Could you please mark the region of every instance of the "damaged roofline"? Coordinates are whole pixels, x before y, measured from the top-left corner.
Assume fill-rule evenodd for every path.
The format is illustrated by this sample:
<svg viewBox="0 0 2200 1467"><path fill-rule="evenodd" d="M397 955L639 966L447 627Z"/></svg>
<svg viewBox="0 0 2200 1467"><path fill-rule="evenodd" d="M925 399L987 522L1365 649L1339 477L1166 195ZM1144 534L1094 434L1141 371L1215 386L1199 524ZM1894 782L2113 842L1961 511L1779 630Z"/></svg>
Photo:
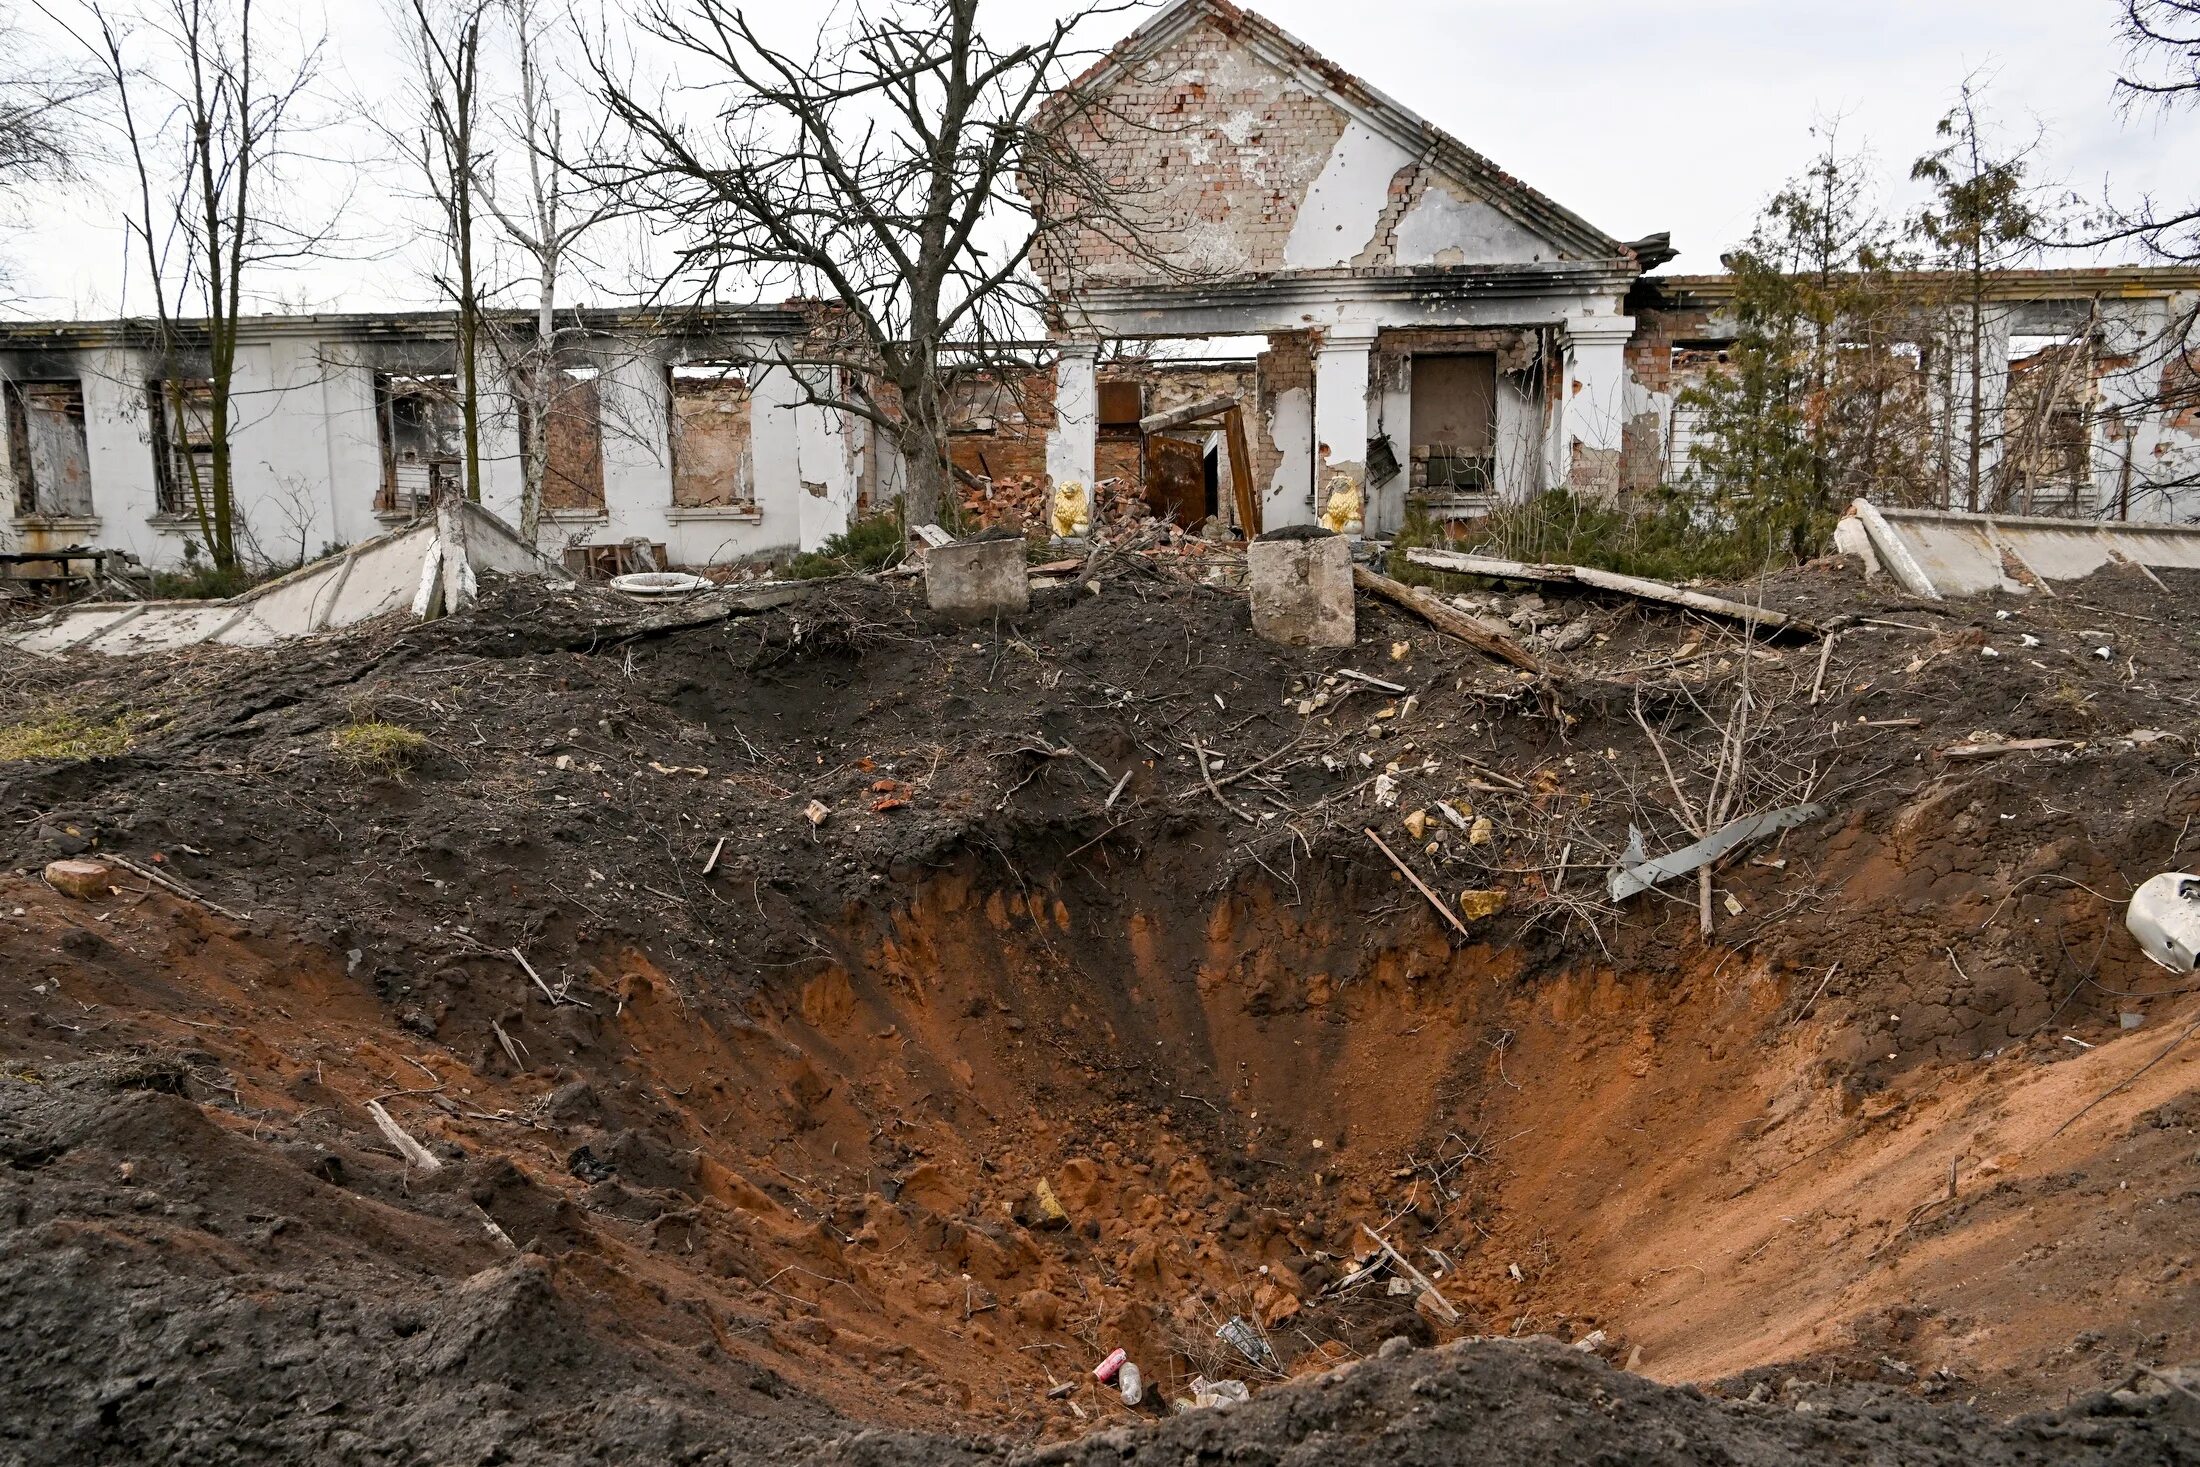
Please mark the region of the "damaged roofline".
<svg viewBox="0 0 2200 1467"><path fill-rule="evenodd" d="M585 308L560 311L559 323L596 335L644 334L671 338L795 334L803 330L816 302L792 301L772 305L718 306L680 311ZM324 340L449 340L457 329L454 311L302 314L268 313L241 317L238 328L246 341L302 337ZM162 332L156 319L139 317L88 321L0 322L0 351L25 351L112 348L153 349ZM207 346L211 323L203 317L171 321L169 331L184 348ZM485 319L532 331L537 316L530 310L484 311Z"/></svg>
<svg viewBox="0 0 2200 1467"><path fill-rule="evenodd" d="M2200 267L2135 265L2129 266L1996 270L1985 275L1985 295L1990 300L2025 302L2105 296L2138 299L2160 298L2200 290ZM1696 275L1644 275L1635 281L1636 291L1653 293L1662 303L1675 308L1725 306L1737 294L1737 277L1730 273ZM1918 270L1885 272L1880 277L1902 288L1919 290L1955 286L1969 290L1972 278L1963 271Z"/></svg>
<svg viewBox="0 0 2200 1467"><path fill-rule="evenodd" d="M1104 88L1128 72L1132 61L1172 42L1205 19L1263 59L1320 92L1328 92L1348 116L1388 138L1419 160L1483 189L1484 201L1522 226L1546 236L1592 261L1620 262L1630 276L1641 270L1631 247L1539 191L1262 16L1225 0L1176 0L1127 35L1092 66L1049 98L1038 113L1041 121L1076 93Z"/></svg>
<svg viewBox="0 0 2200 1467"><path fill-rule="evenodd" d="M1558 262L1493 266L1354 267L1280 272L1193 284L1087 286L1076 292L1076 304L1108 310L1183 307L1261 307L1324 306L1344 302L1439 302L1455 300L1524 298L1566 291L1608 293L1623 290L1638 277L1632 269L1603 262Z"/></svg>

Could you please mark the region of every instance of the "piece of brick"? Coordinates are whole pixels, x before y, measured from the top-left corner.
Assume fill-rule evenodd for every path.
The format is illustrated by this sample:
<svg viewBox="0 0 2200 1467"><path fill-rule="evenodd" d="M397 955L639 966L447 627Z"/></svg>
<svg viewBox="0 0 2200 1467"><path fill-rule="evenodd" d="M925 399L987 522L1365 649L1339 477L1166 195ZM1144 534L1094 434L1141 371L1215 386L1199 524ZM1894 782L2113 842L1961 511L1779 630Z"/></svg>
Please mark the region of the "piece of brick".
<svg viewBox="0 0 2200 1467"><path fill-rule="evenodd" d="M98 900L109 893L112 880L112 869L101 862L78 859L64 859L49 863L44 870L44 877L48 884L67 895L82 900Z"/></svg>

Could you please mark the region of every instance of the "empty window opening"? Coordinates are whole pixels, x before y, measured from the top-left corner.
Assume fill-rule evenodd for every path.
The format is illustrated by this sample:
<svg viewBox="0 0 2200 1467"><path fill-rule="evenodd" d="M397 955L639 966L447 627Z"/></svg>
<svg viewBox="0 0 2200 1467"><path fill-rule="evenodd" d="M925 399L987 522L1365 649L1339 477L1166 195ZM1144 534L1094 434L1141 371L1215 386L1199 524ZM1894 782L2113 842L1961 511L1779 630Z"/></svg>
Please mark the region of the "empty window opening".
<svg viewBox="0 0 2200 1467"><path fill-rule="evenodd" d="M379 374L375 380L382 462L382 481L375 505L379 513L416 514L430 505L437 496L458 491L463 467L463 409L456 376Z"/></svg>
<svg viewBox="0 0 2200 1467"><path fill-rule="evenodd" d="M166 516L195 516L202 506L212 511L213 473L212 381L200 377L151 381L146 388L155 464L157 513Z"/></svg>
<svg viewBox="0 0 2200 1467"><path fill-rule="evenodd" d="M1416 355L1411 359L1410 452L1411 487L1437 498L1489 495L1494 482L1495 404L1496 357L1492 354Z"/></svg>
<svg viewBox="0 0 2200 1467"><path fill-rule="evenodd" d="M752 390L746 378L730 365L688 364L673 368L670 374L670 441L673 466L673 504L680 508L724 508L753 506L755 499L752 427Z"/></svg>
<svg viewBox="0 0 2200 1467"><path fill-rule="evenodd" d="M2016 337L2011 340L2008 383L2004 405L2003 503L2023 514L2069 514L2079 511L2087 500L2092 478L2091 448L2095 365L2089 341L2082 337Z"/></svg>
<svg viewBox="0 0 2200 1467"><path fill-rule="evenodd" d="M94 514L88 460L84 397L80 381L8 383L4 385L4 446L9 476L13 479L15 512L23 517L87 517Z"/></svg>
<svg viewBox="0 0 2200 1467"><path fill-rule="evenodd" d="M542 503L544 510L602 514L606 507L604 480L600 376L597 368L559 368L549 391L546 425L547 460L542 485ZM518 407L523 442L531 440L531 404L523 398Z"/></svg>

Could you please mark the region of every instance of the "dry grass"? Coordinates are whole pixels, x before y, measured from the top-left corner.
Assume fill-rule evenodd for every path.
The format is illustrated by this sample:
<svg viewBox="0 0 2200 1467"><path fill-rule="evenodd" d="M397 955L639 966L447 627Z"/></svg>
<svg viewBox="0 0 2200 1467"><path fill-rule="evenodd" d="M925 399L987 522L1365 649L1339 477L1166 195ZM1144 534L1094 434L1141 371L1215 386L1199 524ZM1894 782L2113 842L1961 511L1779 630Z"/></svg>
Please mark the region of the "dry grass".
<svg viewBox="0 0 2200 1467"><path fill-rule="evenodd" d="M44 760L79 761L120 757L132 746L134 720L126 715L105 723L93 723L69 710L53 710L43 715L0 726L0 763Z"/></svg>
<svg viewBox="0 0 2200 1467"><path fill-rule="evenodd" d="M418 763L429 747L429 740L419 732L396 724L379 721L355 722L332 732L330 738L331 748L339 761L356 773L380 777L399 778Z"/></svg>

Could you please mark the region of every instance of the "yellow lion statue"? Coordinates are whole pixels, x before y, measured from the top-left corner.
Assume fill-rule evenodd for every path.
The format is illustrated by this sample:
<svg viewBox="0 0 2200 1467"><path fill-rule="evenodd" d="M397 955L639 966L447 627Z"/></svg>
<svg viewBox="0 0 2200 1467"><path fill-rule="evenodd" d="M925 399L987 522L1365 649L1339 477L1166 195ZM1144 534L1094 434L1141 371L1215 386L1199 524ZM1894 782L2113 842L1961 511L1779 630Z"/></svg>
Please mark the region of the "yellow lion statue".
<svg viewBox="0 0 2200 1467"><path fill-rule="evenodd" d="M1320 518L1321 525L1335 533L1344 534L1356 532L1363 523L1363 503L1359 486L1351 476L1344 474L1332 475L1329 481L1329 498Z"/></svg>
<svg viewBox="0 0 2200 1467"><path fill-rule="evenodd" d="M1077 481L1067 481L1055 486L1051 507L1051 522L1054 535L1063 538L1084 535L1089 531L1091 519L1089 494L1085 485Z"/></svg>

